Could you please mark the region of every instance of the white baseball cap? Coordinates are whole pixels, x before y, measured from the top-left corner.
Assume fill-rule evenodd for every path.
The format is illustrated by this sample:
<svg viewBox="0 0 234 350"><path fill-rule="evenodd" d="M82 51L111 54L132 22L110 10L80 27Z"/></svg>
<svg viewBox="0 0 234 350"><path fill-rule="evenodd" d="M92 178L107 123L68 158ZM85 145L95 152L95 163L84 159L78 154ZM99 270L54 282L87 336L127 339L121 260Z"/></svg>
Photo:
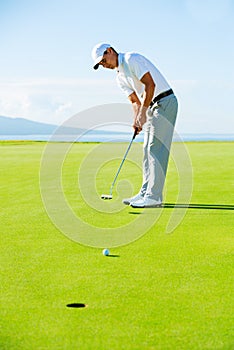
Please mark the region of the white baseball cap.
<svg viewBox="0 0 234 350"><path fill-rule="evenodd" d="M104 53L106 50L106 49L111 47L111 45L106 43L100 43L96 45L95 45L92 51L92 57L94 61L94 66L92 67L96 70L98 69L100 61L102 60Z"/></svg>

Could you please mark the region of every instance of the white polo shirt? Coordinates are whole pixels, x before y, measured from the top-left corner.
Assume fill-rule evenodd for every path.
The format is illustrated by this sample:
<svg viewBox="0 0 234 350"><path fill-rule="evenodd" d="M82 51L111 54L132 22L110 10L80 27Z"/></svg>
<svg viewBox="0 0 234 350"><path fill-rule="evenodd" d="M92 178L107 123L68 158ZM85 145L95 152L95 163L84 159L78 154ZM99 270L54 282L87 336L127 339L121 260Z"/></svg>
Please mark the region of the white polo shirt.
<svg viewBox="0 0 234 350"><path fill-rule="evenodd" d="M170 86L166 80L155 66L145 57L137 53L130 52L128 53L119 53L118 57L118 61L119 65L117 69L117 82L120 87L124 93L128 96L135 92L136 92L139 98L141 98L144 91L144 84L140 81L143 76L148 72L150 73L154 81L155 85L154 98L161 93L166 91L170 89Z"/></svg>

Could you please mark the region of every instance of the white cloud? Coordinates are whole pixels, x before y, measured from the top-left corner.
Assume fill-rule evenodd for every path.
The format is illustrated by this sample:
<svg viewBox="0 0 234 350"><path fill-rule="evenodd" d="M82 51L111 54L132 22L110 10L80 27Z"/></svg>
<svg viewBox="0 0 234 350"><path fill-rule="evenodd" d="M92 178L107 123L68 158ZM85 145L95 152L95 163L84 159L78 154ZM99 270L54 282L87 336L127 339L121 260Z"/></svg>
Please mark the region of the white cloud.
<svg viewBox="0 0 234 350"><path fill-rule="evenodd" d="M111 86L115 85L115 81L102 79L98 80L99 79L87 79L65 78L34 78L36 79L19 80L15 81L13 80L1 81L0 85L0 89L4 87L9 88L32 88L36 87L38 88L53 87L57 88L67 86L72 87L76 87L80 86L81 87L94 85L95 86L107 86L105 85Z"/></svg>
<svg viewBox="0 0 234 350"><path fill-rule="evenodd" d="M44 78L42 79L33 79L14 81L4 81L0 83L0 115L16 117L22 117L33 120L59 124L71 116L82 110L101 103L110 103L109 99L111 95L116 96L117 87L115 81L84 79L50 79ZM103 98L99 99L102 94ZM116 102L115 98L112 102Z"/></svg>
<svg viewBox="0 0 234 350"><path fill-rule="evenodd" d="M21 117L37 121L41 121L47 123L60 124L74 115L80 112L95 106L113 103L128 103L126 97L121 93L114 80L70 79L32 79L17 81L2 81L0 84L0 115L12 117ZM233 93L233 84L229 81L203 81L191 79L172 80L172 86L178 98L179 104L179 111L178 115L177 128L180 133L208 132L229 133L234 129L232 108L231 104ZM227 101L221 105L220 101Z"/></svg>
<svg viewBox="0 0 234 350"><path fill-rule="evenodd" d="M56 115L60 115L60 114L65 112L68 113L66 112L71 112L72 108L72 103L70 102L62 104L59 106L58 107L55 112Z"/></svg>

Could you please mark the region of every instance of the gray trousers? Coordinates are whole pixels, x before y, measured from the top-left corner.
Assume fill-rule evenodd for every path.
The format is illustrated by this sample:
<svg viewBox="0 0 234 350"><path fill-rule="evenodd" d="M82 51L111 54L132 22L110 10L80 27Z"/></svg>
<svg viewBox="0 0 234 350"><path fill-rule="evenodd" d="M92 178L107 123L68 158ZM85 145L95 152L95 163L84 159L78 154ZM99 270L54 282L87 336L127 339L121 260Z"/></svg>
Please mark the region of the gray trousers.
<svg viewBox="0 0 234 350"><path fill-rule="evenodd" d="M170 95L156 102L153 108L148 110L147 115L147 121L144 126L143 166L143 183L140 191L141 195L151 199L159 200L163 200L162 195L167 169L170 150L173 134L175 124L177 115L178 105L175 95Z"/></svg>

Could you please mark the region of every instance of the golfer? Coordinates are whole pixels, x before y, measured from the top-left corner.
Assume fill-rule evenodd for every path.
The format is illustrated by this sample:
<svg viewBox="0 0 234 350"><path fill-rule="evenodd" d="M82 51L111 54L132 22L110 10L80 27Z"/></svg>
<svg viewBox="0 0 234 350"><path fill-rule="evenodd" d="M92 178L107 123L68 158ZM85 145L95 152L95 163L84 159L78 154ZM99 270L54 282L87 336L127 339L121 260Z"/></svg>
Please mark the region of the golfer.
<svg viewBox="0 0 234 350"><path fill-rule="evenodd" d="M177 100L171 88L166 80L156 67L144 56L135 52L119 53L110 45L105 43L99 43L92 49L92 55L95 71L100 65L105 68L117 70L117 82L132 104L134 116L133 127L139 134L144 128L143 165L143 182L140 190L138 194L131 198L124 199L123 203L131 206L135 208L160 207L163 201L163 190L167 169L171 143L177 115L178 105Z"/></svg>

